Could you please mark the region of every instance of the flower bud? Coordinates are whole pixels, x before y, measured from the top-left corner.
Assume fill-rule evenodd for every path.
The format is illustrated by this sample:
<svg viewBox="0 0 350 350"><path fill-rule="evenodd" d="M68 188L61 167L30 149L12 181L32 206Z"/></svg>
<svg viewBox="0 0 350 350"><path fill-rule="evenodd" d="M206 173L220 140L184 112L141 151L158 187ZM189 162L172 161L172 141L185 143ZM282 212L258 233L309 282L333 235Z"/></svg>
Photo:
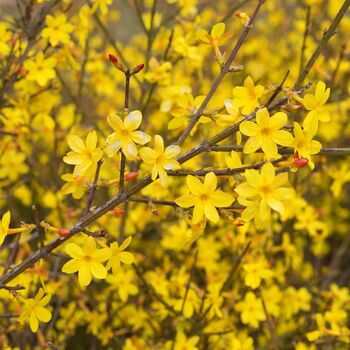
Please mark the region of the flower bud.
<svg viewBox="0 0 350 350"><path fill-rule="evenodd" d="M124 177L125 181L131 181L135 179L139 176L139 173L137 172L131 172L127 173Z"/></svg>
<svg viewBox="0 0 350 350"><path fill-rule="evenodd" d="M131 74L132 75L139 73L144 67L144 66L143 62L142 64L138 64L137 66L132 69Z"/></svg>
<svg viewBox="0 0 350 350"><path fill-rule="evenodd" d="M59 228L61 229L57 229L59 230L57 231L60 236L63 237L67 237L71 234L69 229L65 228Z"/></svg>
<svg viewBox="0 0 350 350"><path fill-rule="evenodd" d="M116 68L124 73L128 72L128 70L123 64L119 62L116 56L112 54L108 54L108 58L109 60Z"/></svg>

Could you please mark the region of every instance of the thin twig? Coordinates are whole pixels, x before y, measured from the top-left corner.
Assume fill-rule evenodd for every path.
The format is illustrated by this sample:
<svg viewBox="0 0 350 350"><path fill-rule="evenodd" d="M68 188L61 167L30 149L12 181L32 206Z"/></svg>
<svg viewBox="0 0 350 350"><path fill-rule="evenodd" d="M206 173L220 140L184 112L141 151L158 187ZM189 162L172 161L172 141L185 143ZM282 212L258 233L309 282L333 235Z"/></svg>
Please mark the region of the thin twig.
<svg viewBox="0 0 350 350"><path fill-rule="evenodd" d="M165 306L166 309L172 313L172 314L177 316L179 314L156 292L152 285L148 283L146 279L144 277L142 272L139 267L135 264L132 265L135 271L137 276L138 276L146 288L148 292L154 296L161 304Z"/></svg>
<svg viewBox="0 0 350 350"><path fill-rule="evenodd" d="M45 235L45 231L43 227L42 227L40 223L41 223L37 209L35 205L32 205L32 209L35 223L37 230L39 234L40 246L43 247L44 245Z"/></svg>
<svg viewBox="0 0 350 350"><path fill-rule="evenodd" d="M309 36L310 28L311 9L310 6L307 6L306 11L305 28L303 38L302 46L301 51L300 62L299 75L302 72L304 65L305 54L307 37Z"/></svg>
<svg viewBox="0 0 350 350"><path fill-rule="evenodd" d="M187 298L190 288L193 277L196 264L198 256L198 250L195 251L194 259L190 272L189 280L188 281L186 285L186 288L183 300L181 307L181 309L180 313L183 314L183 312L186 302Z"/></svg>
<svg viewBox="0 0 350 350"><path fill-rule="evenodd" d="M243 250L236 261L236 262L231 268L231 269L228 274L226 279L221 288L220 293L220 294L224 292L230 288L231 284L236 272L242 261L244 257L248 252L251 245L251 242L248 242L248 243Z"/></svg>
<svg viewBox="0 0 350 350"><path fill-rule="evenodd" d="M101 167L103 162L101 158L97 163L96 168L94 179L92 184L90 188L90 193L88 199L87 204L84 210L84 215L86 215L89 213L94 197L97 188L97 184Z"/></svg>
<svg viewBox="0 0 350 350"><path fill-rule="evenodd" d="M272 345L274 349L275 350L279 350L279 349L276 338L275 331L275 327L271 318L269 314L263 297L261 292L260 291L260 296L266 320L271 337Z"/></svg>
<svg viewBox="0 0 350 350"><path fill-rule="evenodd" d="M293 88L299 88L303 83L306 77L317 60L321 53L327 45L329 40L334 36L339 25L339 24L344 16L350 5L350 0L345 0L342 6L336 16L333 20L329 28L324 33L322 39L307 63L304 68L301 72Z"/></svg>
<svg viewBox="0 0 350 350"><path fill-rule="evenodd" d="M288 70L282 80L278 87L275 90L269 99L266 103L265 106L269 106L275 99L282 90L284 84L287 79L290 72L289 70Z"/></svg>
<svg viewBox="0 0 350 350"><path fill-rule="evenodd" d="M250 169L259 169L268 161L264 161L253 165L243 166L238 168L216 169L212 169L190 170L170 170L166 172L170 176L185 176L189 175L198 176L204 176L209 173L213 172L215 175L220 176L227 176L245 172L245 170ZM271 161L272 165L280 162L286 159L286 158L287 157L283 156L279 158Z"/></svg>
<svg viewBox="0 0 350 350"><path fill-rule="evenodd" d="M259 11L265 0L260 0L248 24L245 26L243 31L236 44L222 68L219 74L212 85L209 91L204 100L198 109L193 115L189 123L183 132L180 136L177 142L178 145L182 145L185 140L201 116L204 110L210 101L224 77L228 71L232 63L236 56L246 39L251 29Z"/></svg>
<svg viewBox="0 0 350 350"><path fill-rule="evenodd" d="M325 154L335 156L342 156L342 155L346 156L350 155L350 148L334 147L331 147L327 148L321 148L320 152L316 154L315 155L315 156L319 155L323 155ZM217 152L230 152L232 151L243 152L244 146L228 145L216 145L212 147L210 147L210 151ZM288 154L294 154L295 149L290 147L279 147L278 149L278 153L283 155ZM260 149L255 152L261 153L264 152Z"/></svg>

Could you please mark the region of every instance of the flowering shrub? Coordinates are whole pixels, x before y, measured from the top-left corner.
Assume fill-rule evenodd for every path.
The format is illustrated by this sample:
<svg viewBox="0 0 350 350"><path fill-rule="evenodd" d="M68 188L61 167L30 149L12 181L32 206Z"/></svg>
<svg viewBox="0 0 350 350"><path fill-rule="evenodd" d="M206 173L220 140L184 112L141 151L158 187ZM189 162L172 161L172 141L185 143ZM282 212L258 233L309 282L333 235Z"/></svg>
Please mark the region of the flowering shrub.
<svg viewBox="0 0 350 350"><path fill-rule="evenodd" d="M350 27L349 0L330 1L316 0L248 0L234 1L174 0L120 1L27 0L11 2L1 10L0 35L0 349L70 349L177 350L222 349L244 350L263 349L348 349L350 345L349 235L350 201L349 52L346 45Z"/></svg>

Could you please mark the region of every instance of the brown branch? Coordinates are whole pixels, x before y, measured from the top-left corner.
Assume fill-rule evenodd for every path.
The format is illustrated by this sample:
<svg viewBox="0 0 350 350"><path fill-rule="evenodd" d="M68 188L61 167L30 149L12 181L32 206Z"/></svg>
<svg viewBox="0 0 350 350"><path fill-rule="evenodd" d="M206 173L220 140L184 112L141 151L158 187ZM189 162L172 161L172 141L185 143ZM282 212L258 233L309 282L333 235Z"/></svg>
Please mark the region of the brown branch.
<svg viewBox="0 0 350 350"><path fill-rule="evenodd" d="M332 147L328 148L321 148L320 152L317 154L315 154L315 156L320 155L326 155L324 154L335 156L342 156L342 155L346 156L350 155L350 148L335 147ZM210 151L217 152L230 152L232 151L243 152L244 146L228 145L216 145L212 147L210 147ZM290 154L294 154L294 148L288 147L279 147L278 149L278 153L284 155ZM263 153L261 152L264 152L260 149L255 152Z"/></svg>
<svg viewBox="0 0 350 350"><path fill-rule="evenodd" d="M265 161L252 165L245 166L237 168L217 169L213 169L191 170L170 170L166 172L170 176L185 176L189 175L198 176L204 176L209 173L213 172L215 175L220 176L227 176L245 172L245 170L250 169L259 169L268 161ZM276 164L286 159L286 158L287 157L283 156L279 158L271 161L272 164Z"/></svg>
<svg viewBox="0 0 350 350"><path fill-rule="evenodd" d="M248 24L244 29L235 46L231 52L227 60L223 66L219 74L212 85L209 91L204 100L198 109L193 115L189 123L183 132L180 136L177 142L178 145L182 145L185 140L201 116L206 106L207 106L217 89L230 67L238 52L242 46L246 39L251 29L259 11L265 0L259 0L258 4Z"/></svg>

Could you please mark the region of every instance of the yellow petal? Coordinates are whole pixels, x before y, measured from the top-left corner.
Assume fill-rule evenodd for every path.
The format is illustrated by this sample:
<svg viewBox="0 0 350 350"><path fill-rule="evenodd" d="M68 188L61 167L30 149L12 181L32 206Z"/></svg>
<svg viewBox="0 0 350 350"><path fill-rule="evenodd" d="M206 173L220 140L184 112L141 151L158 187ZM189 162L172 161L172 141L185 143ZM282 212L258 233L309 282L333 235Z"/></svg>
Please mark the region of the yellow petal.
<svg viewBox="0 0 350 350"><path fill-rule="evenodd" d="M37 317L41 322L45 322L45 323L50 321L52 316L51 312L45 308L40 306L36 308L35 311Z"/></svg>
<svg viewBox="0 0 350 350"><path fill-rule="evenodd" d="M212 172L209 173L205 175L204 184L205 188L207 193L212 193L216 190L217 184L217 179L216 175Z"/></svg>
<svg viewBox="0 0 350 350"><path fill-rule="evenodd" d="M97 135L95 131L92 131L88 133L86 140L86 148L91 151L95 150L97 142Z"/></svg>
<svg viewBox="0 0 350 350"><path fill-rule="evenodd" d="M181 152L181 148L179 146L175 145L169 145L165 150L164 154L167 159L174 158Z"/></svg>
<svg viewBox="0 0 350 350"><path fill-rule="evenodd" d="M164 151L164 143L163 138L159 135L155 135L154 140L154 147L155 151L159 154L159 153L163 153Z"/></svg>
<svg viewBox="0 0 350 350"><path fill-rule="evenodd" d="M221 37L225 31L225 24L223 23L219 23L214 25L211 31L211 36L216 39Z"/></svg>
<svg viewBox="0 0 350 350"><path fill-rule="evenodd" d="M250 137L246 142L244 146L243 152L247 154L249 154L253 153L262 146L262 139L257 137Z"/></svg>
<svg viewBox="0 0 350 350"><path fill-rule="evenodd" d="M224 191L218 190L211 194L210 199L210 203L216 207L226 207L231 205L234 199L234 198L231 194L223 192Z"/></svg>
<svg viewBox="0 0 350 350"><path fill-rule="evenodd" d="M140 125L142 121L142 115L140 111L139 110L135 110L135 111L130 112L124 121L125 128L129 130L129 131L133 131L137 129Z"/></svg>
<svg viewBox="0 0 350 350"><path fill-rule="evenodd" d="M8 211L3 215L1 223L2 229L2 230L7 232L7 231L9 227L11 216L10 211Z"/></svg>
<svg viewBox="0 0 350 350"><path fill-rule="evenodd" d="M95 262L91 262L90 265L90 271L92 275L93 276L98 279L102 279L106 278L107 274L107 271L105 267L100 263Z"/></svg>
<svg viewBox="0 0 350 350"><path fill-rule="evenodd" d="M32 332L36 333L38 329L39 323L37 318L33 312L30 315L30 320L29 320L31 331L32 329Z"/></svg>
<svg viewBox="0 0 350 350"><path fill-rule="evenodd" d="M293 138L291 134L287 131L283 130L277 130L279 131L275 131L272 135L272 140L276 143L283 146L291 146L293 143Z"/></svg>
<svg viewBox="0 0 350 350"><path fill-rule="evenodd" d="M107 247L107 248L98 249L93 252L92 255L93 258L95 262L99 262L100 263L105 261L109 259L111 255L111 249Z"/></svg>
<svg viewBox="0 0 350 350"><path fill-rule="evenodd" d="M284 214L285 208L282 202L272 197L271 197L267 199L267 201L268 205L274 210L278 212L282 215Z"/></svg>
<svg viewBox="0 0 350 350"><path fill-rule="evenodd" d="M73 260L70 260L63 265L62 270L63 273L69 274L77 272L80 268L81 264L81 261L75 259L71 259Z"/></svg>
<svg viewBox="0 0 350 350"><path fill-rule="evenodd" d="M89 266L85 264L80 267L78 274L78 279L81 286L87 286L90 284L92 277L90 271Z"/></svg>
<svg viewBox="0 0 350 350"><path fill-rule="evenodd" d="M175 203L181 207L186 208L187 208L191 207L195 205L197 201L196 197L190 194L186 194L181 196L175 200Z"/></svg>
<svg viewBox="0 0 350 350"><path fill-rule="evenodd" d="M188 175L186 178L186 183L190 190L190 192L196 196L200 195L204 191L204 187L201 181L197 178L191 175Z"/></svg>
<svg viewBox="0 0 350 350"><path fill-rule="evenodd" d="M113 129L116 131L119 130L123 130L125 128L123 123L120 117L114 114L107 116L107 121L108 123L111 127Z"/></svg>
<svg viewBox="0 0 350 350"><path fill-rule="evenodd" d="M270 159L273 158L277 158L278 156L278 149L276 144L271 138L267 137L263 139L261 147L266 156L266 158Z"/></svg>
<svg viewBox="0 0 350 350"><path fill-rule="evenodd" d="M156 152L152 149L148 147L142 147L140 151L140 156L143 161L148 164L152 164L155 163L156 156Z"/></svg>
<svg viewBox="0 0 350 350"><path fill-rule="evenodd" d="M73 243L68 243L65 248L65 252L70 256L73 258L77 259L81 258L84 254L82 250L77 244Z"/></svg>
<svg viewBox="0 0 350 350"><path fill-rule="evenodd" d="M263 108L263 109L258 110L256 114L256 121L260 128L269 128L270 126L270 117L267 108Z"/></svg>
<svg viewBox="0 0 350 350"><path fill-rule="evenodd" d="M120 261L125 264L132 264L134 262L134 258L133 254L132 254L129 252L121 252L119 255Z"/></svg>
<svg viewBox="0 0 350 350"><path fill-rule="evenodd" d="M141 131L135 131L130 135L132 135L132 139L135 143L143 145L147 143L151 140L151 136Z"/></svg>
<svg viewBox="0 0 350 350"><path fill-rule="evenodd" d="M200 222L204 215L204 210L203 203L201 202L197 202L194 207L193 213L193 217L192 220L193 224L196 224Z"/></svg>
<svg viewBox="0 0 350 350"><path fill-rule="evenodd" d="M250 121L245 121L240 124L240 132L245 135L248 136L256 136L258 132L258 126L257 124Z"/></svg>
<svg viewBox="0 0 350 350"><path fill-rule="evenodd" d="M78 153L80 153L84 152L85 149L85 145L81 138L76 135L69 135L68 138L68 144L70 148L74 151Z"/></svg>
<svg viewBox="0 0 350 350"><path fill-rule="evenodd" d="M211 222L216 223L219 221L219 216L216 208L211 204L207 202L204 206L204 211L205 215Z"/></svg>
<svg viewBox="0 0 350 350"><path fill-rule="evenodd" d="M280 129L286 125L288 121L288 118L286 114L282 112L277 112L279 113L276 113L270 118L269 123L270 128L277 129L275 130Z"/></svg>
<svg viewBox="0 0 350 350"><path fill-rule="evenodd" d="M168 159L170 160L166 160L164 164L164 169L167 170L171 170L180 169L181 167L180 163L174 159Z"/></svg>
<svg viewBox="0 0 350 350"><path fill-rule="evenodd" d="M130 244L132 240L132 236L128 236L123 242L120 246L119 249L121 251L125 250Z"/></svg>
<svg viewBox="0 0 350 350"><path fill-rule="evenodd" d="M123 152L127 159L131 160L135 160L137 157L137 149L136 145L132 142L125 144L122 145L122 148Z"/></svg>

